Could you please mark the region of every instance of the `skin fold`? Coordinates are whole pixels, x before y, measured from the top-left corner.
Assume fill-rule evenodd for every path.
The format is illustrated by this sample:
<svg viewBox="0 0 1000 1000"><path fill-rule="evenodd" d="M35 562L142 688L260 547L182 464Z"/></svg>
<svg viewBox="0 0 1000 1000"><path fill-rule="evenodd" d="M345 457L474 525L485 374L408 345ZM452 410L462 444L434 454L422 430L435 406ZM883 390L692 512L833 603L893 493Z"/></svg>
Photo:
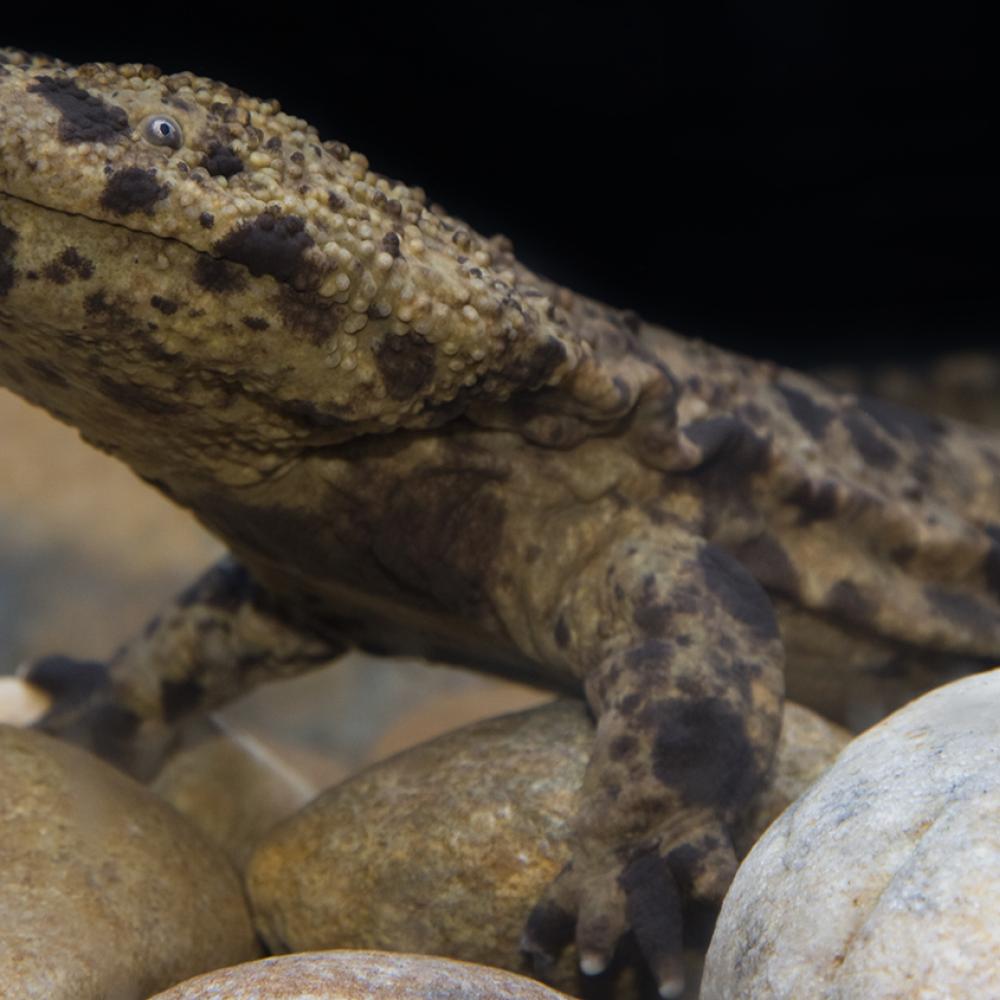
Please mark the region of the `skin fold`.
<svg viewBox="0 0 1000 1000"><path fill-rule="evenodd" d="M89 746L140 776L156 769L184 717L219 705L255 683L323 664L354 645L380 654L421 654L585 694L596 721L595 744L573 837L573 859L528 917L523 946L543 966L574 936L585 973L602 971L624 933L632 931L665 997L679 994L683 903L721 900L736 865L728 828L767 774L778 735L783 691L842 720L878 715L921 690L1000 661L1000 438L996 431L916 413L686 339L550 283L520 266L505 238L487 239L425 202L422 192L373 173L364 157L266 102L188 73L167 76L148 66L68 65L7 50L0 57L0 383L63 420L200 519L232 551L104 665L51 656L32 665L26 677L54 698L44 727Z"/></svg>

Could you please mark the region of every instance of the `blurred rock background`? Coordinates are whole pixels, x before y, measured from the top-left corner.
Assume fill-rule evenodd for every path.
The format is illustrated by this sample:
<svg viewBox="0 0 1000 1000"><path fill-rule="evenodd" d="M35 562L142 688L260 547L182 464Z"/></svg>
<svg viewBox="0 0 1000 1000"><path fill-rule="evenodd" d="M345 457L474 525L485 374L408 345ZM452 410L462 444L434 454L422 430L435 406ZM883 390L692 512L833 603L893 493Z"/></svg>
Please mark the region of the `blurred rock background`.
<svg viewBox="0 0 1000 1000"><path fill-rule="evenodd" d="M194 520L137 479L124 466L83 443L75 432L5 391L0 391L0 602L0 673L11 673L21 661L57 651L80 657L105 658L223 551ZM275 755L276 766L287 767L319 789L370 762L465 723L549 700L552 695L458 670L409 661L386 661L353 654L332 666L294 680L266 686L227 709L222 716L224 728L251 736L262 753Z"/></svg>

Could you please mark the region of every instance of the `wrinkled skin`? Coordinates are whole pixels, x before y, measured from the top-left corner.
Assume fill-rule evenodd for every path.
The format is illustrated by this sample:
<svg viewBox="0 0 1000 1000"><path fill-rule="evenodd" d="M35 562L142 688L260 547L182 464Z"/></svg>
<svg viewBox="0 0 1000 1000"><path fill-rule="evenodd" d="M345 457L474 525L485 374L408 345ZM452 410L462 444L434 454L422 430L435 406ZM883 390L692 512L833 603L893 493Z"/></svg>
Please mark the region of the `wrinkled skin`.
<svg viewBox="0 0 1000 1000"><path fill-rule="evenodd" d="M27 677L55 697L45 727L87 744L138 774L156 768L180 719L224 702L255 682L328 661L353 644L382 653L418 653L585 693L598 725L569 865L528 918L523 945L543 966L574 934L584 972L603 970L624 932L632 930L665 996L678 993L682 902L721 899L736 866L728 828L767 773L777 738L783 689L833 715L880 712L918 691L1000 659L1000 437L989 431L832 390L803 376L688 341L530 275L502 239L487 240L423 202L423 193L370 172L366 160L264 102L186 73L168 77L147 66L66 65L9 51L0 65L0 381L65 421L194 514L233 551L105 665L39 660Z"/></svg>

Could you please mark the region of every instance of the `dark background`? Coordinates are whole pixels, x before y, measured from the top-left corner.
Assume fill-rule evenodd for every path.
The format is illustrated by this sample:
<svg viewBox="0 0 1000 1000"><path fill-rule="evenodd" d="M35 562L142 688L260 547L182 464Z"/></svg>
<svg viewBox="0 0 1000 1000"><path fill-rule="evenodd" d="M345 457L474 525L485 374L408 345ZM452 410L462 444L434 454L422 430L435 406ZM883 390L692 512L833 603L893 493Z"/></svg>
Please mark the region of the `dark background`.
<svg viewBox="0 0 1000 1000"><path fill-rule="evenodd" d="M329 5L322 14L231 6L224 18L199 5L132 7L133 14L75 25L58 16L23 30L7 26L4 42L68 59L154 62L166 70L194 69L269 98L368 155L374 169L424 187L431 197L484 232L505 232L529 265L581 291L739 350L800 365L837 361L917 360L963 347L993 347L999 343L1000 291L997 280L998 198L996 39L976 9L953 4L921 12L915 4L893 15L884 8L790 0L780 3L669 6L641 13L608 4L599 9L468 5L460 9L416 7L406 13L374 3L366 13Z"/></svg>

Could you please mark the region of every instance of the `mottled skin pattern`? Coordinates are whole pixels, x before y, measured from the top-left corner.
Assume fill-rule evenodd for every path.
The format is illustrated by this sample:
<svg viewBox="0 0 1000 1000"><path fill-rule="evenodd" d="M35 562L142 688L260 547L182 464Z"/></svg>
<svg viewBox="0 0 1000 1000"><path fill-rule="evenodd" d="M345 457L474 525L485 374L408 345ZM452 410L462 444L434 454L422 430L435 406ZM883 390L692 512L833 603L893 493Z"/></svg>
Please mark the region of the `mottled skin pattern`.
<svg viewBox="0 0 1000 1000"><path fill-rule="evenodd" d="M154 767L177 719L225 700L253 682L331 659L352 643L385 653L415 652L586 691L598 728L570 864L529 918L524 948L543 961L575 934L585 972L603 969L624 931L632 929L666 996L677 993L682 898L720 899L736 865L727 828L767 772L777 736L784 679L797 698L843 716L878 697L884 707L959 673L1000 660L1000 438L992 432L830 390L803 376L685 340L547 283L519 266L504 239L486 240L424 201L422 193L371 172L364 158L266 103L189 74L163 76L151 67L69 66L8 51L0 65L0 379L12 390L51 411L199 517L234 553L114 657L109 667L48 658L27 676L57 695L47 723L140 772Z"/></svg>

